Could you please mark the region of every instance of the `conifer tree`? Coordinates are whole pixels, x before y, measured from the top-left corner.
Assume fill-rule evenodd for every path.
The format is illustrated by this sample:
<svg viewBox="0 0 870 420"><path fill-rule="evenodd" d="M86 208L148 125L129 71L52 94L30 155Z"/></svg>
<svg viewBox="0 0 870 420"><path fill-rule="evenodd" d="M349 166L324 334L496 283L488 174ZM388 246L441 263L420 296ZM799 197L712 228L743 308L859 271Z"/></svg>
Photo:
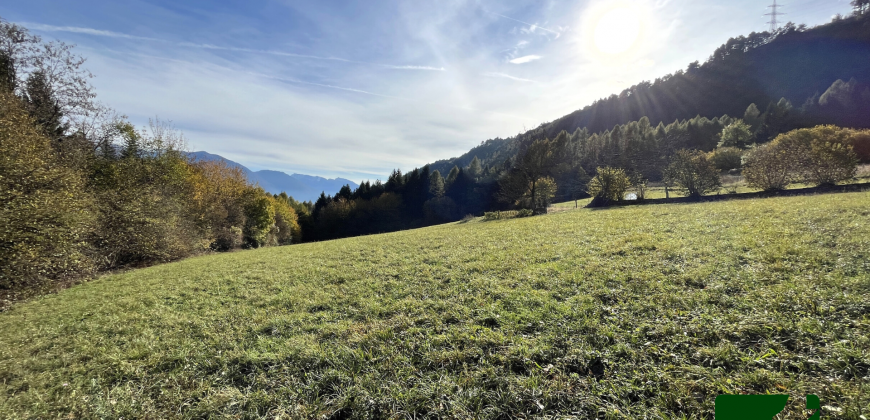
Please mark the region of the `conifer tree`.
<svg viewBox="0 0 870 420"><path fill-rule="evenodd" d="M62 122L62 113L45 75L42 71L35 71L29 75L26 81L25 93L30 115L45 134L52 139L57 139L62 137L67 128Z"/></svg>
<svg viewBox="0 0 870 420"><path fill-rule="evenodd" d="M445 183L443 178L438 170L435 170L432 174L430 178L430 186L429 191L432 196L439 198L443 196L445 192Z"/></svg>
<svg viewBox="0 0 870 420"><path fill-rule="evenodd" d="M447 188L456 180L458 175L459 175L460 170L458 166L454 165L454 166L449 173L446 179L446 180L445 184Z"/></svg>
<svg viewBox="0 0 870 420"><path fill-rule="evenodd" d="M482 166L480 161L476 155L473 159L467 169L467 173L472 179L476 179L480 177L482 173Z"/></svg>

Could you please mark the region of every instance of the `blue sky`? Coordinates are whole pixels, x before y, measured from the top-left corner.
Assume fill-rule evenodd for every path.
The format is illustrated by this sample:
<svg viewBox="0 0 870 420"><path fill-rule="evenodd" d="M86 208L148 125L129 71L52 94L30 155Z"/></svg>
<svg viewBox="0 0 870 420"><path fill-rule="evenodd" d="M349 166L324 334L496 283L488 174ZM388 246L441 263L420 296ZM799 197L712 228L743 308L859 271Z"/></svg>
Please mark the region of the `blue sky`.
<svg viewBox="0 0 870 420"><path fill-rule="evenodd" d="M728 38L766 29L766 1L737 0L725 2L705 0L533 1L446 0L348 1L65 1L33 0L7 3L0 8L0 17L26 26L43 37L78 44L78 52L86 57L100 100L144 126L152 116L171 121L184 132L189 148L219 154L250 167L358 180L384 178L392 168L409 169L440 159L458 156L485 139L509 136L559 117L644 80L650 80L703 60ZM785 19L814 26L828 21L835 13L849 14L848 0L785 0Z"/></svg>

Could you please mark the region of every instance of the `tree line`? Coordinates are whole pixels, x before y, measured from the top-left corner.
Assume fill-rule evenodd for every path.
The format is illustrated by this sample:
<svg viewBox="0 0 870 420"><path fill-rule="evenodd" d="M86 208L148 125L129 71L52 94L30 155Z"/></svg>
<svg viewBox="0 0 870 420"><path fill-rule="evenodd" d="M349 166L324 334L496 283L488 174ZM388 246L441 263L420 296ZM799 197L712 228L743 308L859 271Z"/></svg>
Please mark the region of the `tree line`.
<svg viewBox="0 0 870 420"><path fill-rule="evenodd" d="M591 196L599 198L597 205L623 199L630 188L642 200L648 182L659 182L684 195L698 196L718 191L721 186L720 175L729 171L740 171L747 161L749 186L767 190L785 187L788 183L775 187L755 183L753 177L760 158L770 147L784 148L784 139L797 135L814 145L798 149L807 153L790 153L790 168L812 168L821 161L843 167L836 177L818 180L817 184L830 184L853 177L858 161L870 162L870 132L829 126L780 132L773 142L760 142L774 126L785 131L790 125L777 125L793 108L784 98L762 113L751 103L739 119L726 115L710 119L703 117L652 126L646 117L595 134L584 128L521 144L515 156L500 162L486 162L475 156L466 167L454 166L446 176L427 165L404 174L395 169L386 182L363 182L355 191L346 186L334 196L322 194L306 217L311 220L303 225L303 236L308 240L319 240L399 230L458 220L469 214L479 215L486 211L520 209L542 212L552 201L566 201ZM795 175L787 179L813 182L817 180Z"/></svg>

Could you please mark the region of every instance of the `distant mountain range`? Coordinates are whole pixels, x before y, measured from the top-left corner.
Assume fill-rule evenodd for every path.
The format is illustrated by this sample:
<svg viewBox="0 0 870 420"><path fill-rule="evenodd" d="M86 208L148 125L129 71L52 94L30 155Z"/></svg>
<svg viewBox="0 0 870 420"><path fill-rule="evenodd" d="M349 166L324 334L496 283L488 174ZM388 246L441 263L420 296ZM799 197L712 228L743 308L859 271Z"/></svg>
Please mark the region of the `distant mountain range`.
<svg viewBox="0 0 870 420"><path fill-rule="evenodd" d="M357 183L343 178L329 179L317 176L298 174L289 175L283 172L270 170L253 171L238 163L227 159L221 156L203 151L199 151L188 154L196 160L209 161L225 161L229 166L240 168L246 175L250 182L257 184L269 193L276 194L284 192L299 201L316 201L322 192L333 195L340 190L342 186L348 185L353 189L359 187Z"/></svg>

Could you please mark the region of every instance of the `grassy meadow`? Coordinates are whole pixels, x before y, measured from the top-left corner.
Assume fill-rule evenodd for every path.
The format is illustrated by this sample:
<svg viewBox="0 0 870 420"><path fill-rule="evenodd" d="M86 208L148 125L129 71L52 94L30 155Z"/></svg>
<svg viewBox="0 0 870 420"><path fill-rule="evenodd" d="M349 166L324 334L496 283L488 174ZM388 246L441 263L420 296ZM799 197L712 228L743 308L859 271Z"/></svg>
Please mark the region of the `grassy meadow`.
<svg viewBox="0 0 870 420"><path fill-rule="evenodd" d="M865 419L870 415L870 192L707 203L638 206L597 210L581 209L528 218L485 222L477 220L396 233L208 256L103 277L58 293L19 304L0 315L0 417L5 418L479 418L712 418L715 395L722 393L790 393L790 404L779 418L806 419L805 394L820 395L824 418Z"/></svg>

